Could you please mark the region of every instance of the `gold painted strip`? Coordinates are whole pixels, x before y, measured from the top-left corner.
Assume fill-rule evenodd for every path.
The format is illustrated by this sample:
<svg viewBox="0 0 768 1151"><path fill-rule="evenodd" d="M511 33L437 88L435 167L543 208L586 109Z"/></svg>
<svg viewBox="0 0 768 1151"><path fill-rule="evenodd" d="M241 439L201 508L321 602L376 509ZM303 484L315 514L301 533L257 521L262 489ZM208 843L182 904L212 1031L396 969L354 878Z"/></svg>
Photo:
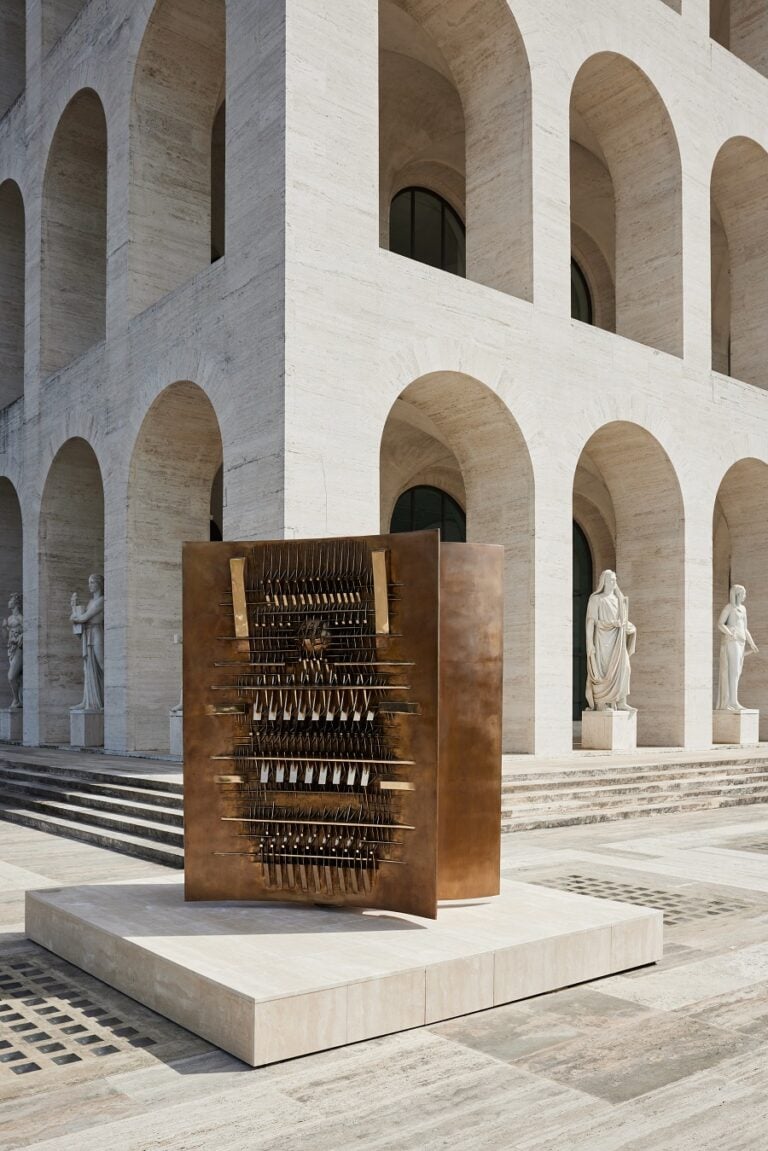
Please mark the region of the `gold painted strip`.
<svg viewBox="0 0 768 1151"><path fill-rule="evenodd" d="M387 568L387 549L373 549L372 554L373 582L374 588L375 630L377 635L388 635L390 631Z"/></svg>
<svg viewBox="0 0 768 1151"><path fill-rule="evenodd" d="M230 571L233 602L234 624L235 635L240 642L238 646L239 650L249 652L249 633L245 586L245 557L230 558Z"/></svg>
<svg viewBox="0 0 768 1151"><path fill-rule="evenodd" d="M415 791L415 786L413 783L402 781L380 781L379 786L380 790L387 791L402 791L411 792Z"/></svg>

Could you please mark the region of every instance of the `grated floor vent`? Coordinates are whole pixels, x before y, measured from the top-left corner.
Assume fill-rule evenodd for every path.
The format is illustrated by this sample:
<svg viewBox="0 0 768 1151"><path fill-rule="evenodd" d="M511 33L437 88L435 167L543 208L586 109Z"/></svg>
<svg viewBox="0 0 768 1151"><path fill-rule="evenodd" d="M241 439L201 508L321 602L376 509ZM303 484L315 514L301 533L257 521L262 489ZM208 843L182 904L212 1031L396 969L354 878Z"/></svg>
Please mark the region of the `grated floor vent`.
<svg viewBox="0 0 768 1151"><path fill-rule="evenodd" d="M589 896L652 907L663 911L665 925L674 926L712 917L750 910L752 905L737 899L703 896L656 889L578 874L525 880L539 885Z"/></svg>

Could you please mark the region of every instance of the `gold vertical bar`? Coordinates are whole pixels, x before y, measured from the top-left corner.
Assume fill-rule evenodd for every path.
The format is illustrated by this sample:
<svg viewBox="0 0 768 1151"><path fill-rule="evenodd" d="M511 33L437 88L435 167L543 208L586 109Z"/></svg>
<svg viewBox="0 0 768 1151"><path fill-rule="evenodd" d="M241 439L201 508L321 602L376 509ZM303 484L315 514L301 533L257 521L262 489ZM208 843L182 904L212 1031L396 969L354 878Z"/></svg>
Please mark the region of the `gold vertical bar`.
<svg viewBox="0 0 768 1151"><path fill-rule="evenodd" d="M373 581L374 585L375 629L377 635L388 635L390 630L388 598L387 549L374 549L372 553Z"/></svg>
<svg viewBox="0 0 768 1151"><path fill-rule="evenodd" d="M232 590L235 636L242 642L238 642L238 650L249 652L249 632L244 573L246 560L242 558L230 558L231 586Z"/></svg>

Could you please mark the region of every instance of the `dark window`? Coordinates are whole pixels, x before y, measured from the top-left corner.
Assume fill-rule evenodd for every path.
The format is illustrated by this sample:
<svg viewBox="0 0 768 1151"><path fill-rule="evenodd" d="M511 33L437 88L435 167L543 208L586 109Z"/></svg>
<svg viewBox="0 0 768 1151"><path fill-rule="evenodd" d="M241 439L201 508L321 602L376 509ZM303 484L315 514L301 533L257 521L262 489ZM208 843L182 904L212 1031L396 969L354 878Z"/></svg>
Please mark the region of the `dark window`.
<svg viewBox="0 0 768 1151"><path fill-rule="evenodd" d="M396 253L463 277L466 273L466 248L464 224L451 206L441 197L427 189L412 187L400 191L392 201L390 211L390 250Z"/></svg>
<svg viewBox="0 0 768 1151"><path fill-rule="evenodd" d="M585 277L577 262L572 258L571 263L571 314L572 318L589 324L593 324L593 312L591 294Z"/></svg>
<svg viewBox="0 0 768 1151"><path fill-rule="evenodd" d="M398 499L391 520L390 531L396 533L439 528L443 542L466 542L466 517L462 508L450 495L435 487L423 485L414 487L403 493Z"/></svg>
<svg viewBox="0 0 768 1151"><path fill-rule="evenodd" d="M581 713L587 707L585 692L587 671L586 648L586 613L589 598L593 590L593 566L590 548L585 535L579 525L573 522L573 720L581 720Z"/></svg>

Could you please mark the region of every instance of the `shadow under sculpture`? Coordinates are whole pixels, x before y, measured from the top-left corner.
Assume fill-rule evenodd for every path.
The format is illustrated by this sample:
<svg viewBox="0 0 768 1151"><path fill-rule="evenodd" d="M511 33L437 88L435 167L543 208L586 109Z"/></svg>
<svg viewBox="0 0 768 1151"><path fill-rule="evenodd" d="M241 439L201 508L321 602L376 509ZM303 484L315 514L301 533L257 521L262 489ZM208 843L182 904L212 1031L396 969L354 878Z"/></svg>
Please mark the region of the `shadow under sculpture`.
<svg viewBox="0 0 768 1151"><path fill-rule="evenodd" d="M606 570L601 574L596 591L589 598L586 620L587 672L586 696L589 708L582 716L582 746L589 749L626 750L636 747L636 710L629 705L631 667L630 660L636 648L636 628L628 619L628 601L618 585L616 575L612 570Z"/></svg>

